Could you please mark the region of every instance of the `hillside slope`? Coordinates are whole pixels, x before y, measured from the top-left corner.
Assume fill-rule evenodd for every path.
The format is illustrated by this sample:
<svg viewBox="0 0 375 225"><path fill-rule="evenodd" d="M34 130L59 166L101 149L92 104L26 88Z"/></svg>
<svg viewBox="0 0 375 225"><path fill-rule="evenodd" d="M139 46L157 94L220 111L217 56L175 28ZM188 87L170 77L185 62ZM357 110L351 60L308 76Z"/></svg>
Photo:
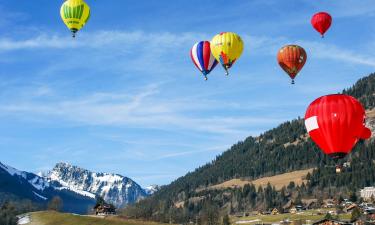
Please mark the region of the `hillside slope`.
<svg viewBox="0 0 375 225"><path fill-rule="evenodd" d="M258 137L249 137L233 146L211 162L177 179L169 185L165 186L153 196L127 209L126 214L131 216L149 218L162 221L166 221L169 217L174 216L175 221L188 221L204 211L207 202L222 210L233 213L245 210L264 209L272 207L281 207L289 201L301 201L301 197L312 198L322 198L324 193L332 197L332 191L335 187L337 194L348 194L349 186L352 191L363 186L373 184L375 180L375 167L371 159L375 160L375 146L364 142L358 143L352 154L345 159L351 162L351 167L344 174L335 175L335 162L322 154L316 145L307 137L303 119L298 119L284 123L277 127L262 134ZM292 183L278 192L271 184L264 188L257 188L249 184L238 190L229 189L223 190L209 190L197 193L196 189L203 189L232 179L241 178L251 180L310 168L318 168L307 175L307 181L300 186L296 186ZM351 95L360 100L367 110L372 110L375 106L375 73L360 80L352 87L342 92ZM375 121L373 117L368 123L374 128ZM176 208L176 203L185 202L180 209ZM344 159L338 162L343 163Z"/></svg>
<svg viewBox="0 0 375 225"><path fill-rule="evenodd" d="M197 189L197 191L209 190L233 188L243 188L246 184L251 185L249 184L254 184L257 188L260 186L264 188L269 183L277 189L275 190L281 190L283 187L289 185L291 181L298 185L302 185L302 183L307 181L306 178L307 174L313 172L313 169L308 169L304 170L299 170L287 173L275 175L274 176L264 177L254 180L241 179L237 178L226 181L215 185L209 186L203 189Z"/></svg>

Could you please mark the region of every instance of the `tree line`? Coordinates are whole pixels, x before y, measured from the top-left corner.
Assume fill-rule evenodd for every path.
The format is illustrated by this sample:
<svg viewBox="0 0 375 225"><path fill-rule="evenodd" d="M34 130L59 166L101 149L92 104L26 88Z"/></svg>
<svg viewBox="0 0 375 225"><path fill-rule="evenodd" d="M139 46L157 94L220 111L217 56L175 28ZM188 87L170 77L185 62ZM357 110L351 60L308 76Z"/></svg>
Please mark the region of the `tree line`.
<svg viewBox="0 0 375 225"><path fill-rule="evenodd" d="M126 208L122 213L130 217L149 219L165 222L180 222L193 221L197 218L204 218L205 207L209 205L217 210L221 216L255 210L267 210L271 208L281 209L289 200L299 204L304 198L315 198L322 202L324 198L333 198L348 197L363 187L375 185L375 147L373 142L360 142L349 156L342 160L334 161L322 153L316 145L307 137L303 119L298 119L284 123L277 127L264 133L257 137L251 137L239 142L207 164L163 187L152 196ZM244 178L252 180L262 177L284 173L307 168L315 168L313 172L307 175L306 182L299 186L292 183L278 191L269 184L265 187L256 187L252 185L246 185L242 188L219 190L211 190L205 188L235 178ZM360 80L352 87L342 92L358 98L367 109L373 109L375 105L375 73ZM335 168L337 164L341 165L350 161L350 167L344 168L343 173L337 174Z"/></svg>

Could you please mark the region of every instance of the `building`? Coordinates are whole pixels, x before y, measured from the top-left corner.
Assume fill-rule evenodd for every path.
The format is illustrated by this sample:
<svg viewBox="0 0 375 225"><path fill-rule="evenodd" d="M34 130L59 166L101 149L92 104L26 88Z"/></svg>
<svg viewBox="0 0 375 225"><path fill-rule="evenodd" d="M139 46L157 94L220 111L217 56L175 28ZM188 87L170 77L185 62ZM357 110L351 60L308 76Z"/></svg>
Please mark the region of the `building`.
<svg viewBox="0 0 375 225"><path fill-rule="evenodd" d="M293 207L288 211L292 214L296 214L297 212L297 211L296 207Z"/></svg>
<svg viewBox="0 0 375 225"><path fill-rule="evenodd" d="M335 208L336 205L334 200L332 199L327 199L325 200L324 201L324 202L322 206L324 208Z"/></svg>
<svg viewBox="0 0 375 225"><path fill-rule="evenodd" d="M279 210L276 208L274 208L271 212L272 215L278 215L279 214Z"/></svg>
<svg viewBox="0 0 375 225"><path fill-rule="evenodd" d="M113 205L109 204L100 204L99 206L99 204L94 207L95 214L99 216L110 215L115 215L116 213L116 209Z"/></svg>
<svg viewBox="0 0 375 225"><path fill-rule="evenodd" d="M375 187L365 187L364 189L360 190L360 194L361 198L365 199L366 200L372 199L370 198L373 197L375 198Z"/></svg>
<svg viewBox="0 0 375 225"><path fill-rule="evenodd" d="M354 203L350 205L345 208L344 211L348 213L353 211L354 209L359 208L356 204L355 205Z"/></svg>
<svg viewBox="0 0 375 225"><path fill-rule="evenodd" d="M306 210L311 209L320 208L320 205L318 205L318 199L305 199L307 200L302 200L304 207Z"/></svg>

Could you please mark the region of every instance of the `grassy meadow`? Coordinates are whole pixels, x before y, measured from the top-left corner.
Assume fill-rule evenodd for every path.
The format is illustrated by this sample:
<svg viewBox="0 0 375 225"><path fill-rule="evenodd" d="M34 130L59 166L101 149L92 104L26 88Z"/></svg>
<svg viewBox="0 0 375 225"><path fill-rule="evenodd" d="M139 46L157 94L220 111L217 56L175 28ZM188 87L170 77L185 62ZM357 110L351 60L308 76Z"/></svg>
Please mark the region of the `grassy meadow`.
<svg viewBox="0 0 375 225"><path fill-rule="evenodd" d="M31 218L31 223L26 225L163 225L160 223L156 223L147 221L129 220L117 217L112 217L114 216L102 218L98 217L84 216L70 214L60 213L49 211L44 211L40 212L35 212L30 214Z"/></svg>
<svg viewBox="0 0 375 225"><path fill-rule="evenodd" d="M315 221L316 221L320 220L324 218L327 211L333 210L335 209L323 209L319 210L308 210L296 213L297 214L290 214L290 213L274 215L259 215L244 217L232 217L231 219L233 224L238 224L249 225L257 223L272 223L279 222L285 220L293 221L298 220L307 221L306 224L311 224ZM333 217L337 218L340 220L350 220L351 216L350 212L347 214L341 214Z"/></svg>

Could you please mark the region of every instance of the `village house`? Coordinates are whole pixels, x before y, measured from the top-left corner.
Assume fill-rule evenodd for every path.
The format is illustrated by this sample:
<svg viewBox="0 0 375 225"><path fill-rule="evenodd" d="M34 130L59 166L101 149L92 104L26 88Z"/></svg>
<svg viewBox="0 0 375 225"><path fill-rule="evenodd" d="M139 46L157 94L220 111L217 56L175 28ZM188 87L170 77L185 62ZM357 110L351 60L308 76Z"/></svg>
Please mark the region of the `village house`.
<svg viewBox="0 0 375 225"><path fill-rule="evenodd" d="M99 204L101 205L96 205L94 208L95 214L99 216L111 215L115 215L116 213L116 209L113 205L109 204Z"/></svg>
<svg viewBox="0 0 375 225"><path fill-rule="evenodd" d="M334 200L332 199L326 199L328 200L324 200L324 202L322 206L324 208L334 208L336 205Z"/></svg>
<svg viewBox="0 0 375 225"><path fill-rule="evenodd" d="M372 198L370 197L375 197L375 187L365 187L365 188L360 190L360 194L361 198L363 198L365 200L369 200Z"/></svg>
<svg viewBox="0 0 375 225"><path fill-rule="evenodd" d="M276 215L280 214L278 209L276 208L274 208L271 212L272 215Z"/></svg>
<svg viewBox="0 0 375 225"><path fill-rule="evenodd" d="M299 211L295 208L297 207L293 207L288 211L292 214L295 214Z"/></svg>
<svg viewBox="0 0 375 225"><path fill-rule="evenodd" d="M305 199L307 200L302 200L303 205L304 203L304 208L307 209L311 209L320 208L320 205L318 205L318 200L316 199Z"/></svg>
<svg viewBox="0 0 375 225"><path fill-rule="evenodd" d="M355 208L359 208L356 204L352 204L348 206L343 210L348 213L353 211Z"/></svg>

